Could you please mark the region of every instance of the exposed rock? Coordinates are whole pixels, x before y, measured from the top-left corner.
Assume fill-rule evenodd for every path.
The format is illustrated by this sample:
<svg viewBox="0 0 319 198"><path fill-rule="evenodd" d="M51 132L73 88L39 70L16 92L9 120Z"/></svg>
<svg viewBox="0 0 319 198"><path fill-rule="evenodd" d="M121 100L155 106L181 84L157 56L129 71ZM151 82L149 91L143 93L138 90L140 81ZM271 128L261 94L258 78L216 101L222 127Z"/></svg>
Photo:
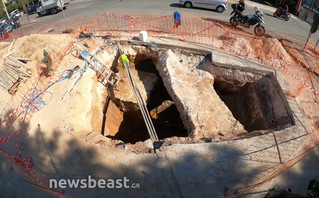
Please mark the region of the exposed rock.
<svg viewBox="0 0 319 198"><path fill-rule="evenodd" d="M124 117L123 116L124 113L121 110L120 112L119 108L111 101L110 100L107 112L108 115L110 115L110 116L106 116L105 123L104 135L107 136L115 136L117 132L118 132L122 122L123 122Z"/></svg>
<svg viewBox="0 0 319 198"><path fill-rule="evenodd" d="M114 90L114 97L113 102L118 106L122 108L126 108L128 105L130 109L138 110L139 108L137 103L136 98L133 92L128 78L127 75L124 70L120 70L120 75L122 79L118 86L118 90ZM147 102L149 98L151 92L154 88L158 80L158 76L155 74L147 72L138 71L134 69L131 69L131 72L137 86L138 87L144 101Z"/></svg>
<svg viewBox="0 0 319 198"><path fill-rule="evenodd" d="M292 124L293 122L290 110L284 95L273 73L254 70L255 71L246 70L235 68L229 68L217 67L206 61L202 61L198 68L200 68L212 74L215 79L214 87L218 94L232 112L236 119L242 123L248 131L273 129L283 127L288 124Z"/></svg>
<svg viewBox="0 0 319 198"><path fill-rule="evenodd" d="M244 131L244 127L235 119L231 112L225 104L219 97L214 89L214 78L207 72L195 68L197 65L193 63L186 65L185 61L181 62L171 50L169 50L160 55L160 61L156 66L163 80L165 86L168 92L174 101L181 116L183 122L189 133L193 135L195 139L199 139L203 137L210 138L217 138L219 133L225 134L225 136L230 133L236 134Z"/></svg>

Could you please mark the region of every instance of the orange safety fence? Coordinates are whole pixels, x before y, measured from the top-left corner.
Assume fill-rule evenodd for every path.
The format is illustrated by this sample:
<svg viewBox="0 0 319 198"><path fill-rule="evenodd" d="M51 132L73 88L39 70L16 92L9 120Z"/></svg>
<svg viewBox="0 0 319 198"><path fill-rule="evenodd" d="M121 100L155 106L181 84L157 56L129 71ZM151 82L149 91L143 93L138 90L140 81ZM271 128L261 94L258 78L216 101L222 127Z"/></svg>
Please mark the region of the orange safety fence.
<svg viewBox="0 0 319 198"><path fill-rule="evenodd" d="M267 182L286 171L310 153L319 144L319 107L317 102L319 98L319 58L319 50L311 40L305 50L301 51L301 46L284 40L279 41L271 36L261 37L256 36L252 33L231 27L227 21L191 14L182 14L181 26L175 27L173 15L136 14L135 15L104 13L96 16L78 17L63 20L63 19L44 24L33 24L14 31L4 40L9 41L28 34L56 33L61 34L67 29L73 29L75 36L83 29L100 36L108 35L116 37L136 37L140 31L145 30L150 36L160 38L168 38L203 45L221 50L272 67L277 71L282 73L289 85L289 89L285 90L287 97L292 97L297 99L306 115L310 121L312 129L311 133L303 143L292 151L293 155L287 156L283 162L270 169L259 172L259 177L253 182L238 189L234 197L247 193ZM0 119L1 128L0 135L0 153L23 177L46 190L46 186L32 169L32 160L23 155L23 149L27 139L29 129L28 124L33 111L28 110L29 101L24 100L26 94L33 94L27 91L33 88L40 90L48 86L48 82L42 78L37 78L33 82L29 81L19 87L12 99L2 112ZM71 42L62 53L51 55L56 69L71 46ZM53 191L47 190L49 193L63 195Z"/></svg>
<svg viewBox="0 0 319 198"><path fill-rule="evenodd" d="M23 177L25 181L53 195L61 197L65 197L62 193L52 190L47 187L46 180L40 176L39 172L33 170L33 165L32 158L24 153L24 148L27 142L27 138L29 134L30 127L29 126L30 120L34 112L38 111L37 107L33 107L34 98L42 98L44 90L49 86L48 82L53 79L54 75L48 78L45 78L39 74L39 69L34 77L19 85L18 89L13 93L11 98L7 102L0 113L0 155ZM63 51L57 54L50 54L50 55L54 61L51 67L55 73L58 73L57 68L65 55L70 48L72 44L71 42ZM39 64L37 68L42 67Z"/></svg>

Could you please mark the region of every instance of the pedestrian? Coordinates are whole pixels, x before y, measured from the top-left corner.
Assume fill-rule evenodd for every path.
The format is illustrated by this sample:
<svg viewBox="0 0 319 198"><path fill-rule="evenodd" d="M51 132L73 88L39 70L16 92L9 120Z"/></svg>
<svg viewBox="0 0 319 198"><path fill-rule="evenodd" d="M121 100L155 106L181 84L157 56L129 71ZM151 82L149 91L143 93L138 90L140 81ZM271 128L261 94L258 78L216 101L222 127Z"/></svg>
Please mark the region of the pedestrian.
<svg viewBox="0 0 319 198"><path fill-rule="evenodd" d="M178 28L179 25L181 25L181 13L179 11L175 11L177 12L174 12L174 29Z"/></svg>
<svg viewBox="0 0 319 198"><path fill-rule="evenodd" d="M279 8L281 12L279 13L282 15L288 14L287 13L289 8L288 7L287 3L284 1L283 0Z"/></svg>

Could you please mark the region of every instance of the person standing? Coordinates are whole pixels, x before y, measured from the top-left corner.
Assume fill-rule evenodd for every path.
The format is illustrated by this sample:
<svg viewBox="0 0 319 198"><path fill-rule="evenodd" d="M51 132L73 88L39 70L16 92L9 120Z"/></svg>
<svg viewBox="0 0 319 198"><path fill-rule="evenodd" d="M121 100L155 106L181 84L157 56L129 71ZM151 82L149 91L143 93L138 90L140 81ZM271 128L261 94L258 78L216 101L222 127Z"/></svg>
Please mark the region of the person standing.
<svg viewBox="0 0 319 198"><path fill-rule="evenodd" d="M238 13L238 17L242 19L244 18L243 14L242 13L245 9L245 4L244 0L239 0L239 3L238 3L236 8L238 12L236 13Z"/></svg>

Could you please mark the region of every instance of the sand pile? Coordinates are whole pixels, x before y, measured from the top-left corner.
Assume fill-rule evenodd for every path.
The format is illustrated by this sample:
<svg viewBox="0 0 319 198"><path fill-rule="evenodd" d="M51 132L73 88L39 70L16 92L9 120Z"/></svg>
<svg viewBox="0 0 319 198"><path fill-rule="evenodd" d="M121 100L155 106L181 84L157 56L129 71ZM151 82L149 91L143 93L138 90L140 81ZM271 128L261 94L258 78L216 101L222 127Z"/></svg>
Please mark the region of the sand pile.
<svg viewBox="0 0 319 198"><path fill-rule="evenodd" d="M254 40L250 40L243 38L224 37L227 38L223 43L223 44L220 48L228 52L234 53L243 57L250 60L263 63L263 64L280 66L281 65L289 65L293 62L289 55L281 44L277 39L273 38L255 38ZM214 45L215 47L215 42Z"/></svg>
<svg viewBox="0 0 319 198"><path fill-rule="evenodd" d="M53 60L56 59L56 55L64 52L69 43L72 41L72 37L70 35L64 34L60 34L56 35L52 34L32 34L34 35L26 36L22 37L16 40L13 46L13 50L15 58L16 57L23 58L27 58L31 60L28 64L28 65L31 69L36 65L40 63L43 58L43 49L44 49L49 52L52 57Z"/></svg>
<svg viewBox="0 0 319 198"><path fill-rule="evenodd" d="M8 48L10 44L9 42L0 42L0 58L1 56L0 61L0 68L2 67L3 63L3 59L4 55L6 55L8 51Z"/></svg>
<svg viewBox="0 0 319 198"><path fill-rule="evenodd" d="M60 34L56 35L52 34L50 35L38 34L34 34L29 36L25 36L16 40L12 42L0 42L0 67L4 66L3 65L4 56L8 53L9 47L12 45L11 51L14 58L20 58L31 59L27 62L27 66L31 69L32 76L25 82L19 85L18 89L24 93L30 88L30 84L27 82L32 82L36 79L38 79L38 75L35 75L37 71L35 67L40 65L43 58L43 49L49 52L54 64L56 63L59 64L59 60L64 53L68 50L68 45L72 42L73 38L69 35L65 34ZM5 90L1 88L1 101L0 109L2 109L8 99L11 95ZM48 83L46 79L42 79L44 84ZM14 106L11 108L15 108Z"/></svg>
<svg viewBox="0 0 319 198"><path fill-rule="evenodd" d="M274 65L291 64L291 59L289 55L281 44L277 39L273 38L269 39L259 39L258 41L254 42L251 43L252 48L257 49L256 53L256 57L260 60L265 63L265 62L270 65Z"/></svg>

